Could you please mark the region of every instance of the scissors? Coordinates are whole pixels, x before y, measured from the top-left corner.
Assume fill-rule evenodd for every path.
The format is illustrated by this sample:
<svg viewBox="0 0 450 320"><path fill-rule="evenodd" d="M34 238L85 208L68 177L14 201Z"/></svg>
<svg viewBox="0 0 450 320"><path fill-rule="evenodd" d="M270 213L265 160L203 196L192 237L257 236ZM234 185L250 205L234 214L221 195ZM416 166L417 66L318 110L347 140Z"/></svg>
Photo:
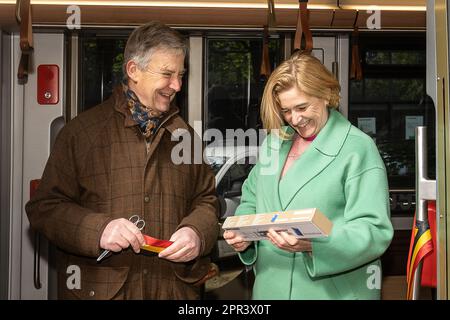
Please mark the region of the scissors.
<svg viewBox="0 0 450 320"><path fill-rule="evenodd" d="M141 230L143 229L145 225L145 221L142 219L137 215L132 215L128 220L134 224L139 230ZM110 251L110 250L105 249L100 255L97 259L97 262L100 262L103 258L107 256Z"/></svg>

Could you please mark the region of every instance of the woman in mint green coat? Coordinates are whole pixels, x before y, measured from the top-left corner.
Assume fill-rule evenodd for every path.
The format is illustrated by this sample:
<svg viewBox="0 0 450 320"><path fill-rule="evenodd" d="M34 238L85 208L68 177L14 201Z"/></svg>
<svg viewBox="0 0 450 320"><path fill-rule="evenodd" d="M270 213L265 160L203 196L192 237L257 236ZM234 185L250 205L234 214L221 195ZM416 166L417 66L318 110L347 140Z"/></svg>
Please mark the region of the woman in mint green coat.
<svg viewBox="0 0 450 320"><path fill-rule="evenodd" d="M283 62L270 77L264 91L261 113L264 126L270 133L262 145L258 162L243 185L241 203L235 215L275 212L307 208L317 208L334 223L329 237L301 240L284 232L269 231L267 240L248 242L229 230L223 236L236 250L245 265L254 265L255 279L252 299L379 299L382 279L380 257L388 247L392 239L393 229L390 219L388 186L385 166L372 139L351 124L336 109L339 103L339 82L315 57L303 54L294 54L291 58Z"/></svg>

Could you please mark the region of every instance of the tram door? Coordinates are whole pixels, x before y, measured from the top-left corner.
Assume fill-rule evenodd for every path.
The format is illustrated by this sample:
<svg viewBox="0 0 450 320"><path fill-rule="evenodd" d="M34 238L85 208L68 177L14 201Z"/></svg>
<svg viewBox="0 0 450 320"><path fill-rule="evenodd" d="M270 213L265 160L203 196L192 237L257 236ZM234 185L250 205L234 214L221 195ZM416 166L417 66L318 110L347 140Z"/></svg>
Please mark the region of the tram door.
<svg viewBox="0 0 450 320"><path fill-rule="evenodd" d="M432 179L435 175L434 139L435 123L435 112L432 100L426 93L427 75L426 69L427 63L426 40L426 32L402 32L392 33L380 32L376 33L364 32L359 39L359 46L363 75L361 79L349 79L349 121L374 139L386 167L389 183L391 218L395 231L392 243L382 258L383 272L386 281L382 293L384 299L406 299L406 273L408 252L416 201L415 196L415 126L427 126L429 130L429 141L430 155L428 171Z"/></svg>
<svg viewBox="0 0 450 320"><path fill-rule="evenodd" d="M444 0L427 0L427 91L432 98L436 107L436 137L435 141L436 149L436 221L437 237L436 241L437 245L436 251L437 261L437 299L449 299L450 295L450 291L449 282L450 278L448 270L450 263L450 255L448 254L449 242L448 236L449 232L448 222L449 216L448 208L450 196L448 187L449 183L448 165L450 158L450 149L448 143L450 138L449 115L449 40L449 28L450 8L448 2Z"/></svg>
<svg viewBox="0 0 450 320"><path fill-rule="evenodd" d="M4 49L2 58L3 76L2 125L2 164L5 159L5 165L2 169L2 196L7 193L9 198L2 198L2 248L6 248L2 253L2 276L5 284L4 297L10 299L47 299L51 296L52 280L49 276L49 255L48 244L43 237L31 230L24 208L33 190L33 180L40 179L50 151L52 141L64 123L65 87L64 38L63 33L34 33L34 51L27 83L19 84L17 80L17 72L21 55L18 34L6 35L2 36L2 45Z"/></svg>

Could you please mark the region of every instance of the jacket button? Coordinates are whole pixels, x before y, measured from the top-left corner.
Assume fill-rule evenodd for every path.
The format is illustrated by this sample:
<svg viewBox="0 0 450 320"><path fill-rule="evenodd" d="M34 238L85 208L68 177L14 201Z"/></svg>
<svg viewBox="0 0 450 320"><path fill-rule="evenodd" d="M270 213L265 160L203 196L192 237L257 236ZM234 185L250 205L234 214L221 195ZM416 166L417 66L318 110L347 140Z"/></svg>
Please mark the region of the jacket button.
<svg viewBox="0 0 450 320"><path fill-rule="evenodd" d="M93 297L95 294L95 290L94 292L93 290L89 292L89 296Z"/></svg>
<svg viewBox="0 0 450 320"><path fill-rule="evenodd" d="M147 203L150 201L150 198L147 196L144 197L144 202Z"/></svg>

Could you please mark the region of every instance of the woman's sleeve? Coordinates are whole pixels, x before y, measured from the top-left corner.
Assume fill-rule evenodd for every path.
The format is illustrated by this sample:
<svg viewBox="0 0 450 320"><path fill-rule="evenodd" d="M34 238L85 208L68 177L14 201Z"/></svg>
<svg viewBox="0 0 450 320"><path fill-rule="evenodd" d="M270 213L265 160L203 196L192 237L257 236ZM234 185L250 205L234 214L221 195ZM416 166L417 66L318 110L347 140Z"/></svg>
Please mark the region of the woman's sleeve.
<svg viewBox="0 0 450 320"><path fill-rule="evenodd" d="M258 162L252 169L249 175L245 181L242 187L242 193L241 200L240 204L236 210L235 215L256 214L256 188L258 177L259 167ZM242 262L247 265L252 265L256 261L257 255L257 247L254 242L244 251L239 253L239 256Z"/></svg>
<svg viewBox="0 0 450 320"><path fill-rule="evenodd" d="M393 229L390 219L388 186L386 172L384 167L376 167L366 170L355 176L349 178L345 183L345 194L346 200L343 223L334 225L333 229L328 238L312 239L312 255L304 255L307 269L311 277L320 277L347 271L365 264L380 257L388 247L393 237Z"/></svg>
<svg viewBox="0 0 450 320"><path fill-rule="evenodd" d="M256 214L256 188L258 171L258 163L252 169L249 174L247 178L244 182L242 186L241 193L241 200L239 205L236 210L235 215L239 215Z"/></svg>

